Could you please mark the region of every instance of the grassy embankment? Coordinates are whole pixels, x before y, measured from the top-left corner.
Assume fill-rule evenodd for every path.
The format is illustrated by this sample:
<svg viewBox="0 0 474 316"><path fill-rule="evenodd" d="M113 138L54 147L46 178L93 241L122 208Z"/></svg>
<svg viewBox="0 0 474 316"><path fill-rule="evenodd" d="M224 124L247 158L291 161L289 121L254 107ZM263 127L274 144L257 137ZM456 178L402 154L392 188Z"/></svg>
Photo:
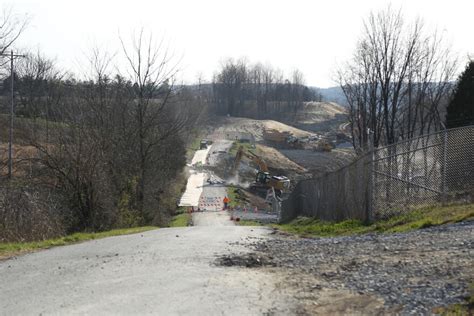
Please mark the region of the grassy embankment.
<svg viewBox="0 0 474 316"><path fill-rule="evenodd" d="M62 246L80 242L108 237L123 235L133 234L147 231L159 228L158 227L148 226L141 227L118 229L95 233L77 233L62 237L42 241L10 243L0 243L0 258L6 258L15 255L36 250L45 249L58 246Z"/></svg>
<svg viewBox="0 0 474 316"><path fill-rule="evenodd" d="M372 232L387 233L405 232L407 231L445 224L458 222L466 220L474 219L474 204L467 204L465 205L452 205L443 207L437 206L422 208L397 217L367 225L361 221L355 220L348 220L336 223L326 222L310 218L298 218L286 224L271 225L282 231L307 237L318 236L326 237L368 233Z"/></svg>
<svg viewBox="0 0 474 316"><path fill-rule="evenodd" d="M187 212L185 208L179 208L176 215L173 217L169 224L169 227L183 227L190 226L192 218L191 214Z"/></svg>
<svg viewBox="0 0 474 316"><path fill-rule="evenodd" d="M466 220L474 220L474 204L469 204L465 205L452 205L444 207L435 206L412 211L412 212L386 220L367 225L361 221L355 220L348 220L336 223L326 222L311 218L300 217L286 224L275 224L271 226L280 230L286 232L306 237L328 237L359 234L374 232L383 233L390 233L403 232L451 223L454 223ZM249 226L262 225L254 221L242 221L238 224Z"/></svg>
<svg viewBox="0 0 474 316"><path fill-rule="evenodd" d="M237 222L236 220L235 224L241 226L262 226L262 223L256 221L248 220L240 220Z"/></svg>
<svg viewBox="0 0 474 316"><path fill-rule="evenodd" d="M197 135L187 147L186 150L186 155L188 159L192 159L192 156L193 158L195 152L200 149L200 143L202 139L198 136Z"/></svg>
<svg viewBox="0 0 474 316"><path fill-rule="evenodd" d="M243 204L245 202L243 198L239 192L240 189L235 187L227 187L227 195L230 200L229 205L229 207L233 208Z"/></svg>

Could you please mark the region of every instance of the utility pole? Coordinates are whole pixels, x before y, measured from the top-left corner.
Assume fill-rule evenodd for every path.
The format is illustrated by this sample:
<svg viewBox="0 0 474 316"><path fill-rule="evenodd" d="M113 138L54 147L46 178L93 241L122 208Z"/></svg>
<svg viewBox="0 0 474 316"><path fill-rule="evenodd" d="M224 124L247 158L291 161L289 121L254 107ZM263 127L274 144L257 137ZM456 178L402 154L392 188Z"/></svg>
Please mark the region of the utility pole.
<svg viewBox="0 0 474 316"><path fill-rule="evenodd" d="M10 179L12 178L13 162L13 133L14 111L14 57L25 57L25 55L14 54L12 49L11 54L0 54L0 56L10 56L10 67L11 73L10 71L11 79L11 97L10 120L9 133L8 162L8 178Z"/></svg>

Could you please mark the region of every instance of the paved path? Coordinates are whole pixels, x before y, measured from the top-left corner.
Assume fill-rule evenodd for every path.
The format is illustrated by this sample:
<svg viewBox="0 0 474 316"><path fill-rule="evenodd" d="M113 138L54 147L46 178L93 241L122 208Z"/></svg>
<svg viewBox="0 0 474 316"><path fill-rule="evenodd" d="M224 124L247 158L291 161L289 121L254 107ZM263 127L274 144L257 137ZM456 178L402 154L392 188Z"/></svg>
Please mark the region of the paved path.
<svg viewBox="0 0 474 316"><path fill-rule="evenodd" d="M204 173L196 172L192 170L188 179L186 189L181 198L179 204L181 206L197 206L199 202L199 199L202 193L203 189L203 185L206 178L206 174Z"/></svg>
<svg viewBox="0 0 474 316"><path fill-rule="evenodd" d="M199 167L194 167L205 165L208 154L212 146L208 146L206 149L198 150L195 153L192 159L190 173L185 191L180 199L179 206L192 206L197 207L199 203L199 199L203 190L203 186L208 176L206 173L198 171Z"/></svg>
<svg viewBox="0 0 474 316"><path fill-rule="evenodd" d="M220 180L214 175L209 172L206 173L206 178L199 201L199 209L207 211L218 211L224 209L223 200L227 193L227 189L224 184L214 183L215 180ZM227 152L230 148L232 146L232 142L227 140L218 140L213 143L212 148L209 152L207 159L208 164L215 167L223 152ZM211 183L207 182L207 179L212 179Z"/></svg>
<svg viewBox="0 0 474 316"><path fill-rule="evenodd" d="M204 212L193 213L192 222L194 226L211 226L215 227L220 226L235 226L234 222L230 218L230 214L226 211L222 211L212 212L208 211Z"/></svg>
<svg viewBox="0 0 474 316"><path fill-rule="evenodd" d="M133 235L113 237L37 252L0 262L0 315L50 315L54 314L135 315L139 314L174 315L261 315L276 306L286 309L285 300L276 292L278 277L261 269L250 269L235 267L221 267L214 264L218 256L233 253L247 252L242 243L266 237L268 231L263 228L231 226L168 228Z"/></svg>

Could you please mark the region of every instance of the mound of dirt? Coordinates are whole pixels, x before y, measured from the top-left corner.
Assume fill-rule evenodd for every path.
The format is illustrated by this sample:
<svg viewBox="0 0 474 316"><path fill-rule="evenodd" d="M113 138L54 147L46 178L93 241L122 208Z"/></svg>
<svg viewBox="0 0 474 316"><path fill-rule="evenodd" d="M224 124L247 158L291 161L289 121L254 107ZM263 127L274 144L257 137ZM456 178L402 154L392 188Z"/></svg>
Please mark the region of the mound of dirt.
<svg viewBox="0 0 474 316"><path fill-rule="evenodd" d="M272 261L272 257L261 254L251 253L244 254L240 254L224 255L216 259L216 265L229 267L236 266L251 268L266 266L276 266Z"/></svg>
<svg viewBox="0 0 474 316"><path fill-rule="evenodd" d="M281 150L280 154L285 156L289 160L302 166L311 172L315 176L319 176L325 173L337 170L352 162L355 157L355 152L351 149L336 149L329 152L322 152L307 150Z"/></svg>
<svg viewBox="0 0 474 316"><path fill-rule="evenodd" d="M341 116L345 116L347 113L347 109L333 102L308 102L304 104L302 109L296 114L295 121L299 124L311 124L331 120Z"/></svg>
<svg viewBox="0 0 474 316"><path fill-rule="evenodd" d="M274 148L259 144L256 145L257 150L257 154L264 159L270 169L275 169L279 170L292 171L301 174L308 172L306 169L288 158L279 151Z"/></svg>
<svg viewBox="0 0 474 316"><path fill-rule="evenodd" d="M249 135L254 138L255 141L259 142L264 140L264 130L275 130L282 133L287 132L296 137L308 137L315 136L315 134L310 132L299 129L274 120L257 120L245 118L231 117L221 117L217 123L220 127L216 129L211 138L216 139L227 139L228 135L232 135L238 133Z"/></svg>

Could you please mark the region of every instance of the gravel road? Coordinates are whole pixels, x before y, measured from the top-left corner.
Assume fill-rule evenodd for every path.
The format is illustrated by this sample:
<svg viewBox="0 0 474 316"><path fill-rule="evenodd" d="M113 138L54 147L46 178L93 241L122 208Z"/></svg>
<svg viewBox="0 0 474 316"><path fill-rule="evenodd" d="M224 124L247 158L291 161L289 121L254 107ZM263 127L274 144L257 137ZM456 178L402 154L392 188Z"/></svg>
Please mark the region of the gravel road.
<svg viewBox="0 0 474 316"><path fill-rule="evenodd" d="M305 307L306 311L311 314L341 313L374 314L382 313L411 314L431 314L436 307L462 302L469 293L469 286L474 280L474 221L436 227L411 232L386 235L374 234L348 237L328 238L308 238L298 239L276 233L274 238L253 244L253 249L271 266L275 266L288 273L287 283L293 285L295 295Z"/></svg>
<svg viewBox="0 0 474 316"><path fill-rule="evenodd" d="M279 276L266 270L248 269L241 267L223 267L215 264L216 258L230 252L244 253L249 252L245 245L251 241L267 237L268 229L234 226L197 227L160 229L140 234L107 238L63 247L58 247L21 256L0 262L0 315L65 315L84 314L107 315L141 315L145 314L168 315L261 315L276 307L284 314L292 314L292 298L278 292Z"/></svg>

